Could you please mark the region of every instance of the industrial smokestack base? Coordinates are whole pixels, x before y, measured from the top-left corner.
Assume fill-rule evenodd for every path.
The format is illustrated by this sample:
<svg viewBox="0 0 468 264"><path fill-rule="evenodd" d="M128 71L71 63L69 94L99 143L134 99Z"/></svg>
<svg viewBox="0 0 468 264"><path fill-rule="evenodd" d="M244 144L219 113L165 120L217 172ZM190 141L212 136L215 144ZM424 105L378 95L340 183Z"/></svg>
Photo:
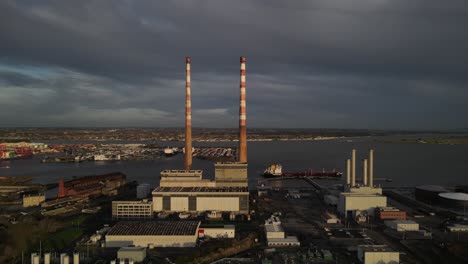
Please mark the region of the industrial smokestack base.
<svg viewBox="0 0 468 264"><path fill-rule="evenodd" d="M191 110L191 58L186 56L186 101L185 118L186 116L185 123L185 146L184 167L186 171L190 170L192 165L192 133Z"/></svg>
<svg viewBox="0 0 468 264"><path fill-rule="evenodd" d="M246 59L243 55L240 59L240 96L239 119L239 138L238 157L238 161L243 163L247 163L247 140L246 117Z"/></svg>

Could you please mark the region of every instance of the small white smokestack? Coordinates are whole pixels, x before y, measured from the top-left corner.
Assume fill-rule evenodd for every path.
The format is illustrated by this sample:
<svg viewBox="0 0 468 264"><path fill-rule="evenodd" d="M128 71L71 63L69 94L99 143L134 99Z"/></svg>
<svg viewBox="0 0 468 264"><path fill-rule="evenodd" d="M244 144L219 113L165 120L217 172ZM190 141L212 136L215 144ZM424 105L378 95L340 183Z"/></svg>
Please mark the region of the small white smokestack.
<svg viewBox="0 0 468 264"><path fill-rule="evenodd" d="M369 160L365 159L363 161L363 185L366 186L367 186L368 180L368 161Z"/></svg>
<svg viewBox="0 0 468 264"><path fill-rule="evenodd" d="M352 160L348 159L346 161L346 184L349 185L351 184L351 161Z"/></svg>
<svg viewBox="0 0 468 264"><path fill-rule="evenodd" d="M371 149L369 151L369 186L372 187L374 186L374 167L374 151L375 150Z"/></svg>
<svg viewBox="0 0 468 264"><path fill-rule="evenodd" d="M352 149L351 166L351 185L353 188L356 184L356 150L354 149Z"/></svg>

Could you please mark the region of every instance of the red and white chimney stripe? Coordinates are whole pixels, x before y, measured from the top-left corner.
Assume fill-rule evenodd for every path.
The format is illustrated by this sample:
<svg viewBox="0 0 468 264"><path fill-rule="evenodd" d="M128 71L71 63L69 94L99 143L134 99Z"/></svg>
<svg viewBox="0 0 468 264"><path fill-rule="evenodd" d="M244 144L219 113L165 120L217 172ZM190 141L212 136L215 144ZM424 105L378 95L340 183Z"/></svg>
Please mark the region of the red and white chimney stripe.
<svg viewBox="0 0 468 264"><path fill-rule="evenodd" d="M240 95L239 128L239 152L238 156L239 162L247 162L247 142L246 119L246 59L243 55L240 59Z"/></svg>
<svg viewBox="0 0 468 264"><path fill-rule="evenodd" d="M185 115L186 119L185 128L185 155L184 164L185 170L190 170L192 163L192 137L191 106L191 58L186 56L186 100Z"/></svg>

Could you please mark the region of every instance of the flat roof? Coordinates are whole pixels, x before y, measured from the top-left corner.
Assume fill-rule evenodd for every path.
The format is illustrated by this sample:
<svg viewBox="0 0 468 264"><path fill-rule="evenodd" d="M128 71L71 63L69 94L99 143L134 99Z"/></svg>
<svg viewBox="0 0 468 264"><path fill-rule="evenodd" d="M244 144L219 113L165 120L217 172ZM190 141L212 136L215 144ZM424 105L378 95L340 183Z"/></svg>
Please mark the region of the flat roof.
<svg viewBox="0 0 468 264"><path fill-rule="evenodd" d="M164 187L158 186L153 192L169 193L176 192L205 192L212 193L231 192L248 192L248 187Z"/></svg>
<svg viewBox="0 0 468 264"><path fill-rule="evenodd" d="M346 192L342 192L341 195L345 196L362 197L385 197L384 195L378 194L372 194L358 193Z"/></svg>
<svg viewBox="0 0 468 264"><path fill-rule="evenodd" d="M384 245L358 245L358 248L361 248L363 251L368 252L397 252L388 246Z"/></svg>
<svg viewBox="0 0 468 264"><path fill-rule="evenodd" d="M107 234L107 236L151 236L181 236L196 235L198 227L200 223L199 221L155 221L122 221L113 226Z"/></svg>
<svg viewBox="0 0 468 264"><path fill-rule="evenodd" d="M464 201L468 201L468 194L459 192L453 192L451 193L440 193L439 196L440 197L453 200Z"/></svg>
<svg viewBox="0 0 468 264"><path fill-rule="evenodd" d="M265 225L266 232L284 232L284 230L281 225L277 225L269 224L270 225Z"/></svg>
<svg viewBox="0 0 468 264"><path fill-rule="evenodd" d="M163 173L196 173L198 174L204 172L201 170L164 170L160 172Z"/></svg>
<svg viewBox="0 0 468 264"><path fill-rule="evenodd" d="M142 247L122 247L117 251L120 252L139 252L146 251L146 248Z"/></svg>

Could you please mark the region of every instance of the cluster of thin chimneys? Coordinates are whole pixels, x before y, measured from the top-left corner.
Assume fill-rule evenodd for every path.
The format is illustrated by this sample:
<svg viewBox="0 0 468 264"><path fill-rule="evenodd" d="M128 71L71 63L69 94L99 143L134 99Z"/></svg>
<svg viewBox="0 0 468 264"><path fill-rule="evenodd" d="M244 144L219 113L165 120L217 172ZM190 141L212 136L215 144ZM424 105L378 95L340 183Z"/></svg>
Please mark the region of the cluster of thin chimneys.
<svg viewBox="0 0 468 264"><path fill-rule="evenodd" d="M363 185L361 186L367 186L372 187L374 186L373 163L374 150L370 148L369 152L369 156L368 159L363 159ZM356 185L356 151L357 150L353 149L351 155L351 159L347 159L346 164L347 172L346 177L347 175L347 184L351 187L355 187Z"/></svg>
<svg viewBox="0 0 468 264"><path fill-rule="evenodd" d="M239 138L238 157L238 161L243 163L247 162L247 141L246 118L246 59L243 55L240 59L240 96L239 119ZM185 149L184 166L185 170L190 170L192 165L192 133L191 110L191 58L186 56L186 90L185 125Z"/></svg>

